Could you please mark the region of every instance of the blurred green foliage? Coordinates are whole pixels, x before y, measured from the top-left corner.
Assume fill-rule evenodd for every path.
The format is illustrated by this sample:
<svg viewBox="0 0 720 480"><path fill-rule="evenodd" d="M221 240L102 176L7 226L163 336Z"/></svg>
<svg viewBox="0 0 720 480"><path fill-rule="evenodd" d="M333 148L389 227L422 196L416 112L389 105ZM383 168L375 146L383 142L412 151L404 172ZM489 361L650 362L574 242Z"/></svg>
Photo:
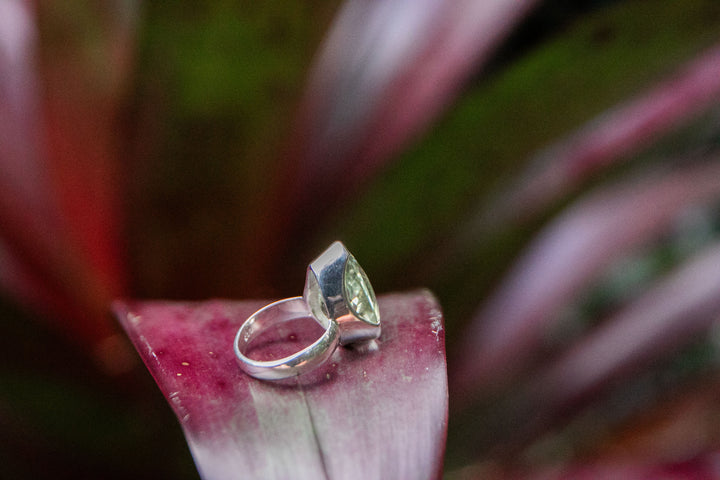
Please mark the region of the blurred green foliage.
<svg viewBox="0 0 720 480"><path fill-rule="evenodd" d="M427 285L437 293L446 312L450 352L462 326L541 221L523 228L497 232L480 240L455 269L430 278L409 274L438 243L455 233L492 193L510 181L534 152L666 75L715 40L720 26L720 3L714 0L634 0L607 2L577 2L558 26L558 13L567 2L548 0L532 23L531 42L512 39L487 72L479 72L458 101L431 130L342 209L342 216L318 227L317 243L341 237L359 258L379 292ZM311 62L340 2L334 1L211 2L145 2L138 48L139 56L123 122L127 132L126 161L132 179L127 199L129 216L128 239L135 292L139 297L194 298L247 296L231 281L243 259L240 239L254 232L244 231L284 145ZM177 423L148 374L140 367L122 378L107 378L69 339L46 330L44 322L17 310L6 300L0 301L0 445L0 478L197 478ZM594 312L606 308L618 298L600 286L584 305ZM462 435L451 439L448 452L451 464L462 465ZM57 13L82 24L82 8L68 5ZM686 362L708 357L701 347ZM50 37L43 42L66 41Z"/></svg>
<svg viewBox="0 0 720 480"><path fill-rule="evenodd" d="M204 298L208 296L244 296L231 281L243 256L241 238L252 233L244 230L256 207L268 177L273 175L274 160L281 154L310 63L337 6L337 2L221 2L150 3L146 6L140 46L140 57L129 127L137 154L132 170L130 241L133 252L134 283L140 296L183 298Z"/></svg>
<svg viewBox="0 0 720 480"><path fill-rule="evenodd" d="M658 0L650 2L624 1L579 18L562 31L554 32L544 43L534 46L525 56L471 85L459 101L424 138L363 193L362 197L330 231L351 245L380 290L395 289L405 281L407 271L420 257L417 252L431 251L439 240L453 236L473 214L482 208L482 201L511 181L535 152L572 131L602 112L640 92L676 69L695 53L712 44L720 27L720 3L708 0L679 3L668 0ZM463 258L462 273L423 279L439 296L454 332L461 332L460 324L476 307L527 237L528 232L498 230L489 238L479 238L469 258Z"/></svg>

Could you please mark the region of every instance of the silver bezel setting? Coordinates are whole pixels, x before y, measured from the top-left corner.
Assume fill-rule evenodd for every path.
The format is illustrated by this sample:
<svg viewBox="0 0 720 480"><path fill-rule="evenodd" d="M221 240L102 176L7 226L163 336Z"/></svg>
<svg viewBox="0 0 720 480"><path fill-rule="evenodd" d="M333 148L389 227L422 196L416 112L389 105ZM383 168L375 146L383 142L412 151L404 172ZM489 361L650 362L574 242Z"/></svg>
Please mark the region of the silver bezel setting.
<svg viewBox="0 0 720 480"><path fill-rule="evenodd" d="M284 299L265 306L248 317L237 332L234 342L234 352L242 370L256 378L266 380L279 380L309 372L327 361L332 355L338 345L364 344L379 337L381 333L380 318L377 301L371 285L364 271L342 243L336 241L308 266L303 296ZM304 317L311 317L325 329L324 334L312 344L289 356L277 360L263 361L251 359L246 355L253 341L270 327Z"/></svg>
<svg viewBox="0 0 720 480"><path fill-rule="evenodd" d="M344 245L337 240L308 266L306 277L306 282L303 296L314 316L322 323L327 319L334 320L338 324L340 332L340 345L346 345L365 342L378 338L381 332L380 317L376 299L369 281L357 262ZM369 299L376 320L363 318L356 313L350 304L349 294L346 290L346 272L350 261L353 261L362 274L369 292Z"/></svg>

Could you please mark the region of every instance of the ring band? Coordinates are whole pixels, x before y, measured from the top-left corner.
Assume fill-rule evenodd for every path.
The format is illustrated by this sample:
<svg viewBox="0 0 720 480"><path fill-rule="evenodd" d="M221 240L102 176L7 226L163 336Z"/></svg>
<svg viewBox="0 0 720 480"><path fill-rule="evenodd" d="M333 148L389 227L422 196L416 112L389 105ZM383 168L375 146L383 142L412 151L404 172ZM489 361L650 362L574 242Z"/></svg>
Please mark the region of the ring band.
<svg viewBox="0 0 720 480"><path fill-rule="evenodd" d="M374 292L366 275L358 263L341 242L335 242L308 266L303 296L284 299L267 305L248 317L237 332L234 343L235 354L243 371L256 378L267 380L277 380L307 373L327 361L338 345L348 345L366 342L379 337L381 332L380 317ZM310 316L325 329L323 335L312 344L289 356L277 360L265 361L253 360L246 355L252 341L267 329L285 322Z"/></svg>
<svg viewBox="0 0 720 480"><path fill-rule="evenodd" d="M337 323L329 321L324 324L316 319L325 329L324 334L314 343L294 354L278 360L268 361L259 361L248 358L245 354L252 340L268 327L296 319L311 316L309 308L303 297L292 297L269 304L256 312L247 319L238 331L235 339L234 346L235 353L244 371L253 377L265 380L276 380L298 375L316 368L330 357L338 344L339 334Z"/></svg>

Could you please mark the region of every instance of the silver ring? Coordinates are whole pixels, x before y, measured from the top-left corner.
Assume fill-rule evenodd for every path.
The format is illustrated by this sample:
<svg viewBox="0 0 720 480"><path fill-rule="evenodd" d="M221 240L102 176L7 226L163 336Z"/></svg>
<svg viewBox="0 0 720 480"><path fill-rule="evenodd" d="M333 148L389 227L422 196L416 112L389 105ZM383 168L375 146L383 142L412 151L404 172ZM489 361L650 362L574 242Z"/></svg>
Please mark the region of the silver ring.
<svg viewBox="0 0 720 480"><path fill-rule="evenodd" d="M328 360L338 345L344 346L368 342L379 337L381 332L380 317L376 298L369 280L357 261L341 242L336 241L308 266L303 296L284 299L267 305L250 316L238 330L234 343L234 350L242 370L253 377L265 380L278 380L309 372ZM277 360L267 361L253 360L246 355L253 340L265 330L281 323L304 317L311 317L325 329L323 335L312 344L294 354Z"/></svg>

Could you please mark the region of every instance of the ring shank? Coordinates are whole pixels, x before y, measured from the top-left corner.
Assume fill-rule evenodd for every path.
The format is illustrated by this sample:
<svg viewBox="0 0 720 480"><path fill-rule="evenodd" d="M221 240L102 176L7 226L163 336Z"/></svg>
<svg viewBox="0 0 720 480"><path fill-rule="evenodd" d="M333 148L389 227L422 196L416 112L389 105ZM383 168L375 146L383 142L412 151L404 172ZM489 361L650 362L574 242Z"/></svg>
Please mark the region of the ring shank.
<svg viewBox="0 0 720 480"><path fill-rule="evenodd" d="M257 311L246 320L237 332L234 343L235 354L239 361L241 369L253 377L266 380L277 380L306 373L323 363L331 356L339 342L339 331L337 323L333 321L323 321L313 316L303 297L291 297L270 304ZM312 317L326 329L323 335L312 344L292 355L277 360L267 361L260 361L251 359L245 355L249 346L255 338L268 328L289 321L305 317Z"/></svg>

